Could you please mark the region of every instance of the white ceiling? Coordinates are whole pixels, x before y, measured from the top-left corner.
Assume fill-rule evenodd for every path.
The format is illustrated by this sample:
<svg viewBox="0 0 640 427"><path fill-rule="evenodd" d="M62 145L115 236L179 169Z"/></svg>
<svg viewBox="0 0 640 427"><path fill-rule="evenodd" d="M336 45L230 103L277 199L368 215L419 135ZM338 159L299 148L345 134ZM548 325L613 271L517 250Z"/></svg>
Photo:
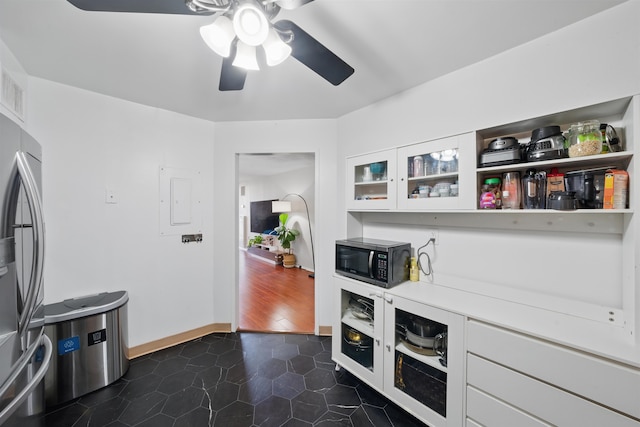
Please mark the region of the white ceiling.
<svg viewBox="0 0 640 427"><path fill-rule="evenodd" d="M0 36L31 75L135 102L214 121L265 120L305 118L334 118L519 45L623 2L626 0L318 0L292 11L282 11L274 20L289 18L355 68L355 74L336 88L291 57L279 66L249 73L244 90L237 92L218 92L221 59L206 47L199 35L199 27L212 22L212 17L173 15L88 12L77 9L65 0L1 0L0 5Z"/></svg>

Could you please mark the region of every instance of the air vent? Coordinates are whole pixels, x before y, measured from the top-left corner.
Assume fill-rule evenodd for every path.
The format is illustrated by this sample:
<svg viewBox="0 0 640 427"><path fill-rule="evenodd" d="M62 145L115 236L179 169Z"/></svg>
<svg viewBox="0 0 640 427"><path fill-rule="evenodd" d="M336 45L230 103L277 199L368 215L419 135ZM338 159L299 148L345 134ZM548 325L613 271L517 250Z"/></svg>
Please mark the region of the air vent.
<svg viewBox="0 0 640 427"><path fill-rule="evenodd" d="M5 69L3 67L1 76L2 86L2 90L0 100L4 106L8 108L12 112L20 119L24 121L24 91Z"/></svg>

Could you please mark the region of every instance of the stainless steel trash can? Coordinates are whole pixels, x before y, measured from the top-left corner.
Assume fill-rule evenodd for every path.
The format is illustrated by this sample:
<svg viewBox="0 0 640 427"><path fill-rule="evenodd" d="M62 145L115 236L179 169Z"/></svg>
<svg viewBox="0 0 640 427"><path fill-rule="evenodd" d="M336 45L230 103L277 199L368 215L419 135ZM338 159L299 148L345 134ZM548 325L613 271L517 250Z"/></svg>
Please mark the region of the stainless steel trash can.
<svg viewBox="0 0 640 427"><path fill-rule="evenodd" d="M128 295L126 291L108 292L66 300L45 306L45 333L50 339L53 345L53 353L50 366L45 377L45 402L48 407L57 405L109 385L125 374L129 366L128 353L128 322L127 309Z"/></svg>

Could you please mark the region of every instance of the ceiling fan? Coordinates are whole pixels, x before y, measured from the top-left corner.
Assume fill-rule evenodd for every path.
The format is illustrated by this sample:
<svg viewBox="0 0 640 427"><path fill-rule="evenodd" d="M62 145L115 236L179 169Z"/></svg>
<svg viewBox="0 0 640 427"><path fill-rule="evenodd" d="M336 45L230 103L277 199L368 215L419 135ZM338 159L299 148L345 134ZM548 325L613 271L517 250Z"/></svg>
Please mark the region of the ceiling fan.
<svg viewBox="0 0 640 427"><path fill-rule="evenodd" d="M243 89L248 69L259 69L258 56L270 66L279 64L290 55L335 86L340 84L354 73L354 69L313 37L290 20L282 20L272 22L281 9L293 10L314 0L67 0L81 10L92 11L200 15L217 15L212 24L201 27L200 32L206 44L223 58L219 87L219 91L230 91Z"/></svg>

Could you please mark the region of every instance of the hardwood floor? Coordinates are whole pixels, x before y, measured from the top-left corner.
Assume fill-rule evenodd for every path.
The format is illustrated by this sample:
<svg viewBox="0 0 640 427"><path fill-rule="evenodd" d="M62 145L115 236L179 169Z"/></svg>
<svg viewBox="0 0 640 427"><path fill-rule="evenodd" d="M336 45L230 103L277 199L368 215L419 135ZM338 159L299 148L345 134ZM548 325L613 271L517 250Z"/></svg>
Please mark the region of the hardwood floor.
<svg viewBox="0 0 640 427"><path fill-rule="evenodd" d="M314 334L314 315L315 311L314 288L314 279L310 278L307 270L272 265L250 255L245 250L240 250L239 259L239 328L243 331L276 332L286 332L306 334Z"/></svg>

